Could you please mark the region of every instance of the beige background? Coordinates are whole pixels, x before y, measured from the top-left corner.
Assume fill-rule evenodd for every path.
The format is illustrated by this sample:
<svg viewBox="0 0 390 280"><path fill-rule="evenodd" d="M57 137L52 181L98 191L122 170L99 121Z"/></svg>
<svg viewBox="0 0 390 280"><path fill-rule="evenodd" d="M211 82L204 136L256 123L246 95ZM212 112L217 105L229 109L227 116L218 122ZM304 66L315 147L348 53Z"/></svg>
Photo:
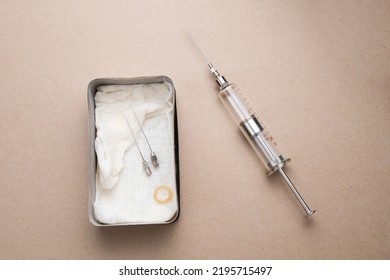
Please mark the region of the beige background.
<svg viewBox="0 0 390 280"><path fill-rule="evenodd" d="M0 5L0 68L1 99L0 168L1 179L0 208L0 259L58 259L190 259L390 259L390 253L390 6L390 1L28 1L2 1ZM91 79L98 77L161 75L172 77L177 90L180 144L181 216L177 223L167 226L126 227L104 229L92 227L87 218L88 183L88 138L86 88ZM215 84L202 59L187 38L186 30L191 31L210 59L231 82L236 82L251 102L261 120L274 136L283 155L293 159L287 171L310 206L318 210L311 220L305 220L301 209L278 175L268 178L263 167L219 101Z"/></svg>

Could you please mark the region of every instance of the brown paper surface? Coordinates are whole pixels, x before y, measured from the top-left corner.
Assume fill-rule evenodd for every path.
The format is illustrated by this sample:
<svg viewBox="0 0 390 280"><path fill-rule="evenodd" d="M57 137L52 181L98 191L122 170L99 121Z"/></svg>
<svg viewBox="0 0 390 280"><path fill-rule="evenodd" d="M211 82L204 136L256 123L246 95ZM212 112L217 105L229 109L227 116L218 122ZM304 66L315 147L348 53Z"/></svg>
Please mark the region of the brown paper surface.
<svg viewBox="0 0 390 280"><path fill-rule="evenodd" d="M1 132L0 259L390 259L390 44L390 4L386 1L225 1L3 1L0 5ZM96 228L89 223L87 216L88 194L88 138L86 89L89 81L97 77L168 75L176 86L179 124L181 196L181 216L173 225L106 228ZM281 153L292 160L286 171L310 206L318 211L310 220L305 219L302 210L278 174L267 178L264 168L218 99L216 85L204 62L187 37L189 29L210 60L230 82L236 82L251 103L260 119L272 134Z"/></svg>

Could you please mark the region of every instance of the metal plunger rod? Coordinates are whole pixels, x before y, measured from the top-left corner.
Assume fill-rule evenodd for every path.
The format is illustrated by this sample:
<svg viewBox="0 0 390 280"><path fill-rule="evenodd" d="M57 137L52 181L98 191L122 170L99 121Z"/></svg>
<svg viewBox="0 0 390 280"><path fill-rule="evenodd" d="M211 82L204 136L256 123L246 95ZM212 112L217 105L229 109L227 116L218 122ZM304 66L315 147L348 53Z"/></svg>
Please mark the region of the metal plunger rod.
<svg viewBox="0 0 390 280"><path fill-rule="evenodd" d="M292 182L282 168L280 168L278 169L283 178L286 182L290 189L301 205L306 213L306 215L307 217L312 215L315 211L315 210L313 211L311 210L297 190Z"/></svg>

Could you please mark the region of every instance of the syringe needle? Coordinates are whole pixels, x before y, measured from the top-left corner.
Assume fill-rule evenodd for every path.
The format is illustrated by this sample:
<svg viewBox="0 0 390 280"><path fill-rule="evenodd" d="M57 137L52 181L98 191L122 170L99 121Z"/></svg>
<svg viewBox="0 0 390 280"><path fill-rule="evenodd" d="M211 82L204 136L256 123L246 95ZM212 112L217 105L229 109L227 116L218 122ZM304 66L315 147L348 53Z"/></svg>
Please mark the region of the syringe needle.
<svg viewBox="0 0 390 280"><path fill-rule="evenodd" d="M189 31L187 32L188 34L190 39L196 48L197 50L205 61L207 65L208 63L209 65L209 61L208 60L198 45L193 38Z"/></svg>

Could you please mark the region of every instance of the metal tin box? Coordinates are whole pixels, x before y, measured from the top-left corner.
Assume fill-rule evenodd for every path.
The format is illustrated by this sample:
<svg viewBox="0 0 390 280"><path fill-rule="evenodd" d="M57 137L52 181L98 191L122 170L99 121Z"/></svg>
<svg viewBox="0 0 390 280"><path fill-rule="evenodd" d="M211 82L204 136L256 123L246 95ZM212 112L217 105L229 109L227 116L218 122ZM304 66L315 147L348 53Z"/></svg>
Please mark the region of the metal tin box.
<svg viewBox="0 0 390 280"><path fill-rule="evenodd" d="M176 179L176 190L177 210L175 216L168 221L159 223L131 223L109 224L105 224L100 222L96 219L93 206L96 195L96 182L97 158L95 148L96 129L95 122L95 95L99 86L106 85L127 85L144 84L167 83L171 85L173 93L173 100L176 101L176 93L171 79L165 76L152 76L148 77L118 78L99 78L91 81L88 86L88 91L87 95L88 99L89 121L89 200L88 213L90 222L96 226L110 226L129 225L152 224L168 224L176 221L179 216L180 209L179 188L180 190L179 169L179 153L178 132L176 108L176 102L174 102L173 112L174 116L173 119L174 139L173 143L174 155L174 172Z"/></svg>

